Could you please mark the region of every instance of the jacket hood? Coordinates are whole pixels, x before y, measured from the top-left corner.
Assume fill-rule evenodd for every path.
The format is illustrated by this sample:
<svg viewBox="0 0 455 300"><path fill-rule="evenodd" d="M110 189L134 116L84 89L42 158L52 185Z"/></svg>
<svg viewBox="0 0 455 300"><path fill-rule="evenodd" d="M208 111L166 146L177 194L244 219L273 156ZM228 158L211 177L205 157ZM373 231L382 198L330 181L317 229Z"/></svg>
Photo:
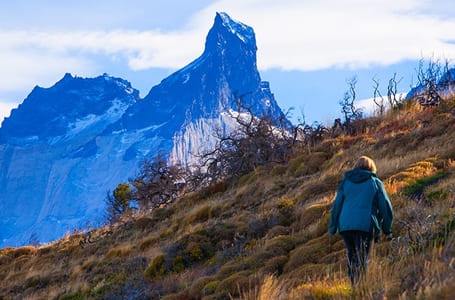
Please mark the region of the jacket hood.
<svg viewBox="0 0 455 300"><path fill-rule="evenodd" d="M354 183L360 183L365 181L373 177L377 177L376 173L375 173L371 171L359 169L354 169L345 173L345 178Z"/></svg>

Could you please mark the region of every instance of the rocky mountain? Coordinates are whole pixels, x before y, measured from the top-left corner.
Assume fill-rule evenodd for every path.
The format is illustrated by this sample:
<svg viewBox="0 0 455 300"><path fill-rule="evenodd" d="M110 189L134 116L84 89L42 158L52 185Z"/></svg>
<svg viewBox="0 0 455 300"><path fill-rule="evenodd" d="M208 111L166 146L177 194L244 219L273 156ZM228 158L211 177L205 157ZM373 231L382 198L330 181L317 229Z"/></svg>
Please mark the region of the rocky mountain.
<svg viewBox="0 0 455 300"><path fill-rule="evenodd" d="M141 161L161 151L169 154L169 161L189 165L194 158L194 154L214 144L213 132L218 128L226 130L236 125L227 112L236 109L236 101L240 96L244 104L250 107L256 116L268 114L276 117L283 116L266 81L262 82L256 66L256 45L254 32L251 27L233 20L225 13L217 13L214 24L207 35L204 53L190 64L166 78L142 99L129 82L105 74L95 78L80 78L67 74L51 88L36 87L18 108L12 111L11 116L5 119L0 131L0 247L23 245L33 233L41 241L46 242L60 237L73 228L97 221L103 215L106 192L135 174Z"/></svg>

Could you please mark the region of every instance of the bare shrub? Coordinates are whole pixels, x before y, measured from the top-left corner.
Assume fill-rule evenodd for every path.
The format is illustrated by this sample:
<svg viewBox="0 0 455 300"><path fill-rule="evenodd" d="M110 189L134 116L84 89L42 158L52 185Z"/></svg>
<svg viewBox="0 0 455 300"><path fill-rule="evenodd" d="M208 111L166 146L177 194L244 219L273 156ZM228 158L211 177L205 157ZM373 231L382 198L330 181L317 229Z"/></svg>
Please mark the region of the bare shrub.
<svg viewBox="0 0 455 300"><path fill-rule="evenodd" d="M453 85L454 78L452 78L452 73L449 67L449 62L446 60L443 64L439 60L429 59L425 67L425 60L422 58L416 71L417 75L417 85L411 92L415 98L416 102L425 107L430 106L435 106L443 103L447 92L450 90L450 86Z"/></svg>
<svg viewBox="0 0 455 300"><path fill-rule="evenodd" d="M291 155L293 150L293 146L298 142L299 134L298 130L289 123L283 114L279 119L275 119L268 115L259 117L255 116L250 108L243 105L242 100L238 99L236 107L239 109L235 112L228 112L232 118L236 121L236 129L227 133L221 128L217 129L216 133L216 137L218 141L214 149L200 155L201 164L207 171L205 180L201 180L207 185L210 183L225 179L239 178L249 173L259 166L263 166L267 167L279 163L285 162Z"/></svg>
<svg viewBox="0 0 455 300"><path fill-rule="evenodd" d="M170 203L179 195L183 188L184 184L184 173L183 169L176 165L169 165L164 155L160 153L151 160L145 160L142 164L138 175L134 179L130 180L135 189L134 194L134 198L142 208L157 208L168 205Z"/></svg>

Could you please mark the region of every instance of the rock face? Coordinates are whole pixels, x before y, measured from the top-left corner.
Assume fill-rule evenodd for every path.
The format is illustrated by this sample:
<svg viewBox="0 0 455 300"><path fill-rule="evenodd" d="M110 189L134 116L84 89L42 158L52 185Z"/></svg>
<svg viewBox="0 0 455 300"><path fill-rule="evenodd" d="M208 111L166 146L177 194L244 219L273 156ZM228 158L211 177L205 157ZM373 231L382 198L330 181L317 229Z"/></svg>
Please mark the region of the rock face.
<svg viewBox="0 0 455 300"><path fill-rule="evenodd" d="M234 127L235 123L226 112L236 108L235 100L241 97L244 104L250 107L256 116L271 115L278 118L283 115L275 100L267 82L262 82L256 66L256 43L253 28L233 20L226 13L217 13L214 24L207 36L205 50L201 56L185 67L166 78L142 99L129 82L105 74L95 78L79 78L67 74L51 88L36 87L18 108L12 111L11 116L4 120L0 129L0 241L0 247L24 245L34 232L40 241L46 242L60 237L73 228L99 220L103 214L105 193L135 175L140 162L160 151L168 153L170 161L189 165L194 159L194 154L211 147L215 142L213 134L217 127L226 130Z"/></svg>

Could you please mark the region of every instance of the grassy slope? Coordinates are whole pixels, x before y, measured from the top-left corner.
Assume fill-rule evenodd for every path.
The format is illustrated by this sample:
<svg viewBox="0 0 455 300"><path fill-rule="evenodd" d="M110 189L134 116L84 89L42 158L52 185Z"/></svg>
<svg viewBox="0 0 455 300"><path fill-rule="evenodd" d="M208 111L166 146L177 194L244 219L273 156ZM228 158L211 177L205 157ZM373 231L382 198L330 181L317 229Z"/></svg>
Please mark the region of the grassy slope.
<svg viewBox="0 0 455 300"><path fill-rule="evenodd" d="M417 296L436 299L455 297L455 237L454 231L455 177L455 118L452 112L430 109L423 111L413 108L391 113L381 121L374 119L362 120L363 133L352 137L340 137L323 141L310 154L299 152L285 165L276 165L270 170L260 167L228 187L221 184L205 191L186 195L167 208L159 209L148 215L137 216L134 221L116 227L110 235L105 234L108 228L95 229L92 239L97 242L82 248L78 245L82 234L72 235L42 247L7 248L0 251L0 298L61 299L111 298L156 299L163 296L167 299L254 299L399 298L413 298ZM392 241L381 240L374 246L367 279L356 289L351 290L345 269L346 257L344 245L339 236L329 236L327 232L331 206L339 181L360 155L368 155L376 160L379 177L383 180L395 209L394 237Z"/></svg>

